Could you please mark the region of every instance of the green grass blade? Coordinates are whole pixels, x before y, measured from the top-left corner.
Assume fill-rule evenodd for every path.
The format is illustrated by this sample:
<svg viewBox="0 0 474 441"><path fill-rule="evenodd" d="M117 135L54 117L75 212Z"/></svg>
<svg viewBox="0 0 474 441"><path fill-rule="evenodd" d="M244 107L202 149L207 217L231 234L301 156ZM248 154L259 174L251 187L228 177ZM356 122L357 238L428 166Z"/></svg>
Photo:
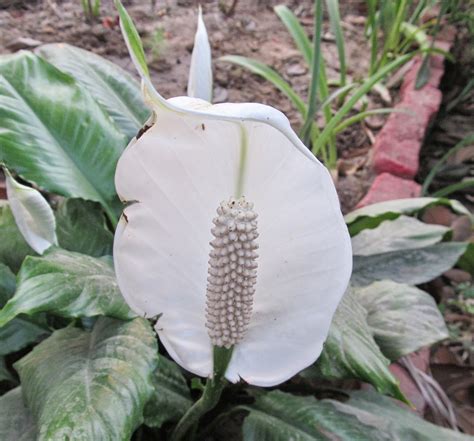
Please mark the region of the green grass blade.
<svg viewBox="0 0 474 441"><path fill-rule="evenodd" d="M377 12L376 8L377 6L377 0L367 0L368 6L367 29L370 29L370 47L371 51L370 62L369 75L373 74L377 63L378 41L378 37Z"/></svg>
<svg viewBox="0 0 474 441"><path fill-rule="evenodd" d="M333 92L318 106L317 111L318 111L323 108L324 108L330 104L336 99L340 96L345 94L358 85L355 83L350 83L352 84L348 84L343 87L337 89Z"/></svg>
<svg viewBox="0 0 474 441"><path fill-rule="evenodd" d="M467 188L474 187L474 179L468 179L461 182L450 185L432 194L433 197L444 197L450 194Z"/></svg>
<svg viewBox="0 0 474 441"><path fill-rule="evenodd" d="M303 118L307 115L307 110L306 105L299 95L294 90L281 76L280 74L266 64L250 58L234 55L229 55L219 58L219 60L232 63L240 66L260 76L270 82L289 98L295 107L301 114Z"/></svg>
<svg viewBox="0 0 474 441"><path fill-rule="evenodd" d="M326 0L331 28L336 40L336 44L338 52L339 61L340 67L340 83L341 87L345 86L346 82L346 62L345 49L344 36L342 31L341 22L339 11L339 0Z"/></svg>
<svg viewBox="0 0 474 441"><path fill-rule="evenodd" d="M338 111L329 122L321 133L313 149L318 149L327 142L330 137L334 135L334 130L339 124L345 116L354 106L361 97L370 91L373 86L388 74L407 62L419 52L412 52L412 53L401 56L396 59L382 68L375 74L367 79L365 81L354 93L351 97Z"/></svg>
<svg viewBox="0 0 474 441"><path fill-rule="evenodd" d="M474 134L472 134L467 136L454 146L445 153L430 171L423 183L421 191L421 196L425 196L427 193L430 185L442 166L447 160L451 156L466 146L474 142Z"/></svg>
<svg viewBox="0 0 474 441"><path fill-rule="evenodd" d="M371 109L366 111L360 112L346 119L339 124L334 130L335 134L337 134L344 130L348 127L363 120L368 117L374 115L380 114L399 113L406 113L408 114L413 113L406 109L386 108L379 108L377 109Z"/></svg>
<svg viewBox="0 0 474 441"><path fill-rule="evenodd" d="M297 18L291 10L286 5L279 5L274 8L275 12L285 26L292 37L296 46L303 56L310 67L312 63L312 50L311 43L305 31Z"/></svg>
<svg viewBox="0 0 474 441"><path fill-rule="evenodd" d="M318 89L318 84L320 79L321 51L322 20L323 14L323 9L322 0L315 0L314 28L315 30L313 40L313 56L311 72L311 81L309 90L308 105L308 109L304 123L301 132L303 141L306 145L310 145L311 129L316 111L317 107Z"/></svg>

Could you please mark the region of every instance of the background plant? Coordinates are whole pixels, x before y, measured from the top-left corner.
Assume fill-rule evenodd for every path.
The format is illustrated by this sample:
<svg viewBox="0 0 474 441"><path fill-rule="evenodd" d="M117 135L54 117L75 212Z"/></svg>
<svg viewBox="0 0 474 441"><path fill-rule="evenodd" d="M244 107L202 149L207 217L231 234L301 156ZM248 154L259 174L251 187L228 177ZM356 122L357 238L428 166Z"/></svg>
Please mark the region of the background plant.
<svg viewBox="0 0 474 441"><path fill-rule="evenodd" d="M339 2L335 0L317 0L314 4L314 34L312 43L296 16L288 7L281 5L275 7L275 12L287 29L305 61L310 68L311 78L308 87L308 96L306 103L284 78L272 68L259 61L242 56L232 55L223 56L221 60L239 65L264 78L286 95L300 114L303 122L300 132L301 138L314 154L321 158L335 176L337 158L336 135L351 125L361 121L371 115L394 112L393 108L368 109L365 103L360 110L355 110L356 104L375 88L383 91L382 80L409 61L419 52L428 53L438 50L431 46L426 32L427 24L422 27L416 25L423 13L434 4L429 1L368 1L367 36L371 53L370 67L366 78L347 84L347 68L344 39L339 11ZM331 29L335 39L339 61L340 78L328 78L321 48L322 20L324 4L328 13ZM315 121L316 116L320 111L323 116L325 126L319 127ZM415 42L418 49L412 49ZM333 84L338 86L335 90Z"/></svg>

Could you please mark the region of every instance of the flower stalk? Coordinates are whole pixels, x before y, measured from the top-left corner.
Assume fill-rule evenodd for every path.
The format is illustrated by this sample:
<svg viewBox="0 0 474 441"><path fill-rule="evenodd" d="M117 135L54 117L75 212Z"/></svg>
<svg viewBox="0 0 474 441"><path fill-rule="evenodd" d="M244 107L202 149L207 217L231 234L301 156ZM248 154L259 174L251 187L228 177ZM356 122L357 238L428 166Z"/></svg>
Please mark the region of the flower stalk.
<svg viewBox="0 0 474 441"><path fill-rule="evenodd" d="M212 378L208 379L203 393L199 400L191 407L181 419L175 428L170 439L172 441L178 441L183 440L187 433L198 423L200 418L215 407L218 403L226 383L225 376L224 376L232 356L233 347L229 348L213 346L213 357L214 365Z"/></svg>

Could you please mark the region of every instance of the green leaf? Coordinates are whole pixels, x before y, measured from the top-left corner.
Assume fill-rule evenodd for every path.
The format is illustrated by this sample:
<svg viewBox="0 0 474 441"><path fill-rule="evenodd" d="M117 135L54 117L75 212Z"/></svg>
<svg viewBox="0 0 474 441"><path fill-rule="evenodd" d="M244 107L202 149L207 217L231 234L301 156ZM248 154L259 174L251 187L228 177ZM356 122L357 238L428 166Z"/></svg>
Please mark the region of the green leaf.
<svg viewBox="0 0 474 441"><path fill-rule="evenodd" d="M306 116L307 110L306 105L299 95L294 90L280 75L280 74L270 67L259 61L246 57L234 55L228 55L218 59L222 61L233 63L245 68L251 72L260 76L271 83L290 99L292 103L302 116Z"/></svg>
<svg viewBox="0 0 474 441"><path fill-rule="evenodd" d="M16 352L37 341L42 337L49 334L49 330L43 325L31 318L20 315L7 323L6 325L0 328L0 339L1 343L0 350L0 356Z"/></svg>
<svg viewBox="0 0 474 441"><path fill-rule="evenodd" d="M112 200L116 198L114 183L114 174L117 161L126 143L126 138L117 128L110 118L85 89L80 88L70 76L60 71L41 58L29 52L19 52L12 55L8 55L0 57L0 160L27 180L35 183L48 191L70 197L80 197L100 202L113 218Z"/></svg>
<svg viewBox="0 0 474 441"><path fill-rule="evenodd" d="M345 48L344 37L341 24L341 20L339 12L339 0L326 0L330 22L331 30L335 37L338 54L340 69L340 86L345 86L346 82L346 63Z"/></svg>
<svg viewBox="0 0 474 441"><path fill-rule="evenodd" d="M99 315L105 315L122 319L129 319L135 316L125 302L120 292L116 281L112 262L110 257L96 258L59 249L53 249L41 257L27 257L18 275L18 283L16 292L0 312L0 328L21 313L30 315L41 312L48 312L65 317L85 317Z"/></svg>
<svg viewBox="0 0 474 441"><path fill-rule="evenodd" d="M400 399L405 400L396 380L388 369L389 361L382 353L374 340L367 322L367 312L360 304L352 292L348 290L344 296L334 316L322 354L315 365L302 373L303 377L322 377L332 379L359 379L372 384L382 393L388 393Z"/></svg>
<svg viewBox="0 0 474 441"><path fill-rule="evenodd" d="M41 321L38 317L34 318L29 318L25 316L21 316L14 319L1 328L0 326L0 357L18 351L36 341L41 337L49 333L45 323L41 323ZM14 275L7 266L0 264L0 308L2 308L14 294L16 289L16 280Z"/></svg>
<svg viewBox="0 0 474 441"><path fill-rule="evenodd" d="M139 70L141 76L148 78L150 77L143 47L139 34L131 18L126 10L123 6L120 0L113 0L119 14L121 30L127 45L128 49L136 68Z"/></svg>
<svg viewBox="0 0 474 441"><path fill-rule="evenodd" d="M415 351L424 346L429 346L448 337L449 334L444 321L433 298L427 293L415 287L384 280L385 281L376 282L364 288L354 289L354 294L361 304L368 312L367 322L374 334L375 340L385 355L392 360L396 360L403 356Z"/></svg>
<svg viewBox="0 0 474 441"><path fill-rule="evenodd" d="M408 409L401 406L393 400L373 392L348 392L349 400L342 402L331 399L317 400L312 396L296 396L276 390L268 393L259 394L253 406L243 406L239 408L250 411L243 424L243 441L324 441L328 440L347 441L465 441L472 440L473 437L437 426L426 421Z"/></svg>
<svg viewBox="0 0 474 441"><path fill-rule="evenodd" d="M158 360L156 339L148 322L140 318L127 322L101 317L90 332L71 327L59 330L14 365L19 374L26 402L34 415L38 426L38 441L77 440L128 441L136 428L142 423L144 406L153 392L151 377Z"/></svg>
<svg viewBox="0 0 474 441"><path fill-rule="evenodd" d="M301 397L275 390L258 396L256 402L249 408L250 412L243 422L243 441L322 441L326 440L349 441L360 441L379 440L389 441L388 437L374 428L360 422L354 417L339 412L335 412L334 407L331 403L324 401L317 401L313 396Z"/></svg>
<svg viewBox="0 0 474 441"><path fill-rule="evenodd" d="M356 391L349 393L350 399L345 402L340 402L333 400L323 400L331 403L340 415L355 416L360 423L376 428L387 436L386 440L421 441L433 441L437 440L450 441L473 441L474 437L440 427L422 419L415 413L400 405L391 399L383 396L372 391Z"/></svg>
<svg viewBox="0 0 474 441"><path fill-rule="evenodd" d="M86 201L82 199L65 199L60 203L56 212L56 232L58 237L59 245L64 249L81 253L96 257L112 254L113 235L107 227L105 217L99 204L91 201Z"/></svg>
<svg viewBox="0 0 474 441"><path fill-rule="evenodd" d="M188 386L179 366L175 363L163 357L159 358L158 368L154 373L152 379L154 387L154 392L150 400L146 405L144 415L146 425L153 428L159 428L166 422L177 422L193 404Z"/></svg>
<svg viewBox="0 0 474 441"><path fill-rule="evenodd" d="M464 254L461 257L458 262L458 266L462 269L470 273L470 274L474 274L474 243L469 243Z"/></svg>
<svg viewBox="0 0 474 441"><path fill-rule="evenodd" d="M143 100L139 83L127 72L117 65L94 53L64 43L44 45L36 49L36 53L64 72L70 75L95 98L98 103L104 108L124 134L130 139L135 136L148 118L150 113Z"/></svg>
<svg viewBox="0 0 474 441"><path fill-rule="evenodd" d="M362 286L367 285L375 281L388 279L400 283L405 283L411 285L415 285L427 282L432 280L454 266L467 247L467 243L450 242L452 243L441 243L427 247L407 250L400 250L366 256L354 256L351 283L357 286Z"/></svg>
<svg viewBox="0 0 474 441"><path fill-rule="evenodd" d="M393 200L374 204L356 210L350 213L345 216L345 221L348 225L351 236L354 236L364 229L377 227L382 221L390 219L395 219L402 214L414 214L432 205L444 205L450 207L455 213L471 215L469 212L459 201L440 198L421 197L423 198L412 198Z"/></svg>
<svg viewBox="0 0 474 441"><path fill-rule="evenodd" d="M8 369L6 365L4 357L0 356L0 383L4 381L12 382L16 382L12 374L11 373ZM0 435L1 433L1 426L0 428ZM1 403L1 397L0 402ZM1 404L0 407L1 409ZM1 420L1 415L0 418Z"/></svg>
<svg viewBox="0 0 474 441"><path fill-rule="evenodd" d="M16 286L16 282L15 275L11 271L8 266L0 262L0 308L2 308L5 304L13 295L15 291Z"/></svg>
<svg viewBox="0 0 474 441"><path fill-rule="evenodd" d="M308 66L312 64L312 48L311 43L305 31L292 11L285 5L278 5L273 8L275 12L285 26L292 37L298 49L302 54Z"/></svg>
<svg viewBox="0 0 474 441"><path fill-rule="evenodd" d="M365 256L393 251L420 248L431 245L441 241L446 233L451 230L448 227L420 222L416 219L403 215L396 219L383 221L377 228L364 230L352 238L352 247L354 255L363 255Z"/></svg>
<svg viewBox="0 0 474 441"><path fill-rule="evenodd" d="M6 203L0 206L0 263L7 265L15 274L18 271L24 259L28 255L36 255L35 251L28 245L19 230L17 226L9 205Z"/></svg>
<svg viewBox="0 0 474 441"><path fill-rule="evenodd" d="M0 439L3 441L37 441L37 433L34 419L29 411L24 404L23 400L21 387L17 387L0 397Z"/></svg>

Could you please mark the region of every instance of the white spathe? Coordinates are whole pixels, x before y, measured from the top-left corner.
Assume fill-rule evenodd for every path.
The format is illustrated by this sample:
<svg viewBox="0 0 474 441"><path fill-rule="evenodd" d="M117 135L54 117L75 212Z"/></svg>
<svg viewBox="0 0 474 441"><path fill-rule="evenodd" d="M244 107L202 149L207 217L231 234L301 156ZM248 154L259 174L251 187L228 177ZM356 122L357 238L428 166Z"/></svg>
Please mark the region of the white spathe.
<svg viewBox="0 0 474 441"><path fill-rule="evenodd" d="M187 91L188 96L202 99L210 102L212 99L213 86L212 65L211 49L209 43L207 31L203 20L201 7L199 5L198 18L198 23L191 60Z"/></svg>
<svg viewBox="0 0 474 441"><path fill-rule="evenodd" d="M219 204L231 197L245 196L258 215L258 267L252 315L243 340L235 346L225 377L233 382L243 380L253 385L272 386L283 382L313 363L320 355L334 313L346 289L352 269L351 241L340 208L333 182L327 170L300 141L284 115L271 107L259 104L211 104L201 99L182 97L166 100L154 89L147 72L143 50L133 23L123 7L117 0L122 31L133 61L142 79L144 98L154 110L151 128L130 143L118 162L115 180L117 192L123 201L128 203L115 234L114 247L115 268L120 289L131 308L140 315L150 317L159 316L155 329L171 357L184 368L200 376L212 376L213 349L206 327L206 293L212 222Z"/></svg>
<svg viewBox="0 0 474 441"><path fill-rule="evenodd" d="M192 98L174 98L169 103L174 107L155 106L156 123L137 140L132 141L119 160L116 175L116 189L123 201L135 202L126 208L115 237L114 248L115 268L122 293L133 310L149 318L161 314L156 326L160 339L173 359L186 369L198 375L209 377L212 371L212 346L206 328L205 303L212 220L220 202L236 194L242 169L242 194L254 204L259 217L259 251L257 281L252 316L245 338L235 348L226 376L232 383L242 379L251 384L265 386L279 384L314 362L320 354L334 313L348 283L352 263L350 239L340 211L338 199L329 172L307 150L291 130L285 117L274 109L259 104L228 104L212 105Z"/></svg>
<svg viewBox="0 0 474 441"><path fill-rule="evenodd" d="M16 223L22 235L31 248L41 255L42 253L53 245L57 245L55 216L51 208L40 192L33 188L21 184L16 181L5 168L6 187L9 204Z"/></svg>

